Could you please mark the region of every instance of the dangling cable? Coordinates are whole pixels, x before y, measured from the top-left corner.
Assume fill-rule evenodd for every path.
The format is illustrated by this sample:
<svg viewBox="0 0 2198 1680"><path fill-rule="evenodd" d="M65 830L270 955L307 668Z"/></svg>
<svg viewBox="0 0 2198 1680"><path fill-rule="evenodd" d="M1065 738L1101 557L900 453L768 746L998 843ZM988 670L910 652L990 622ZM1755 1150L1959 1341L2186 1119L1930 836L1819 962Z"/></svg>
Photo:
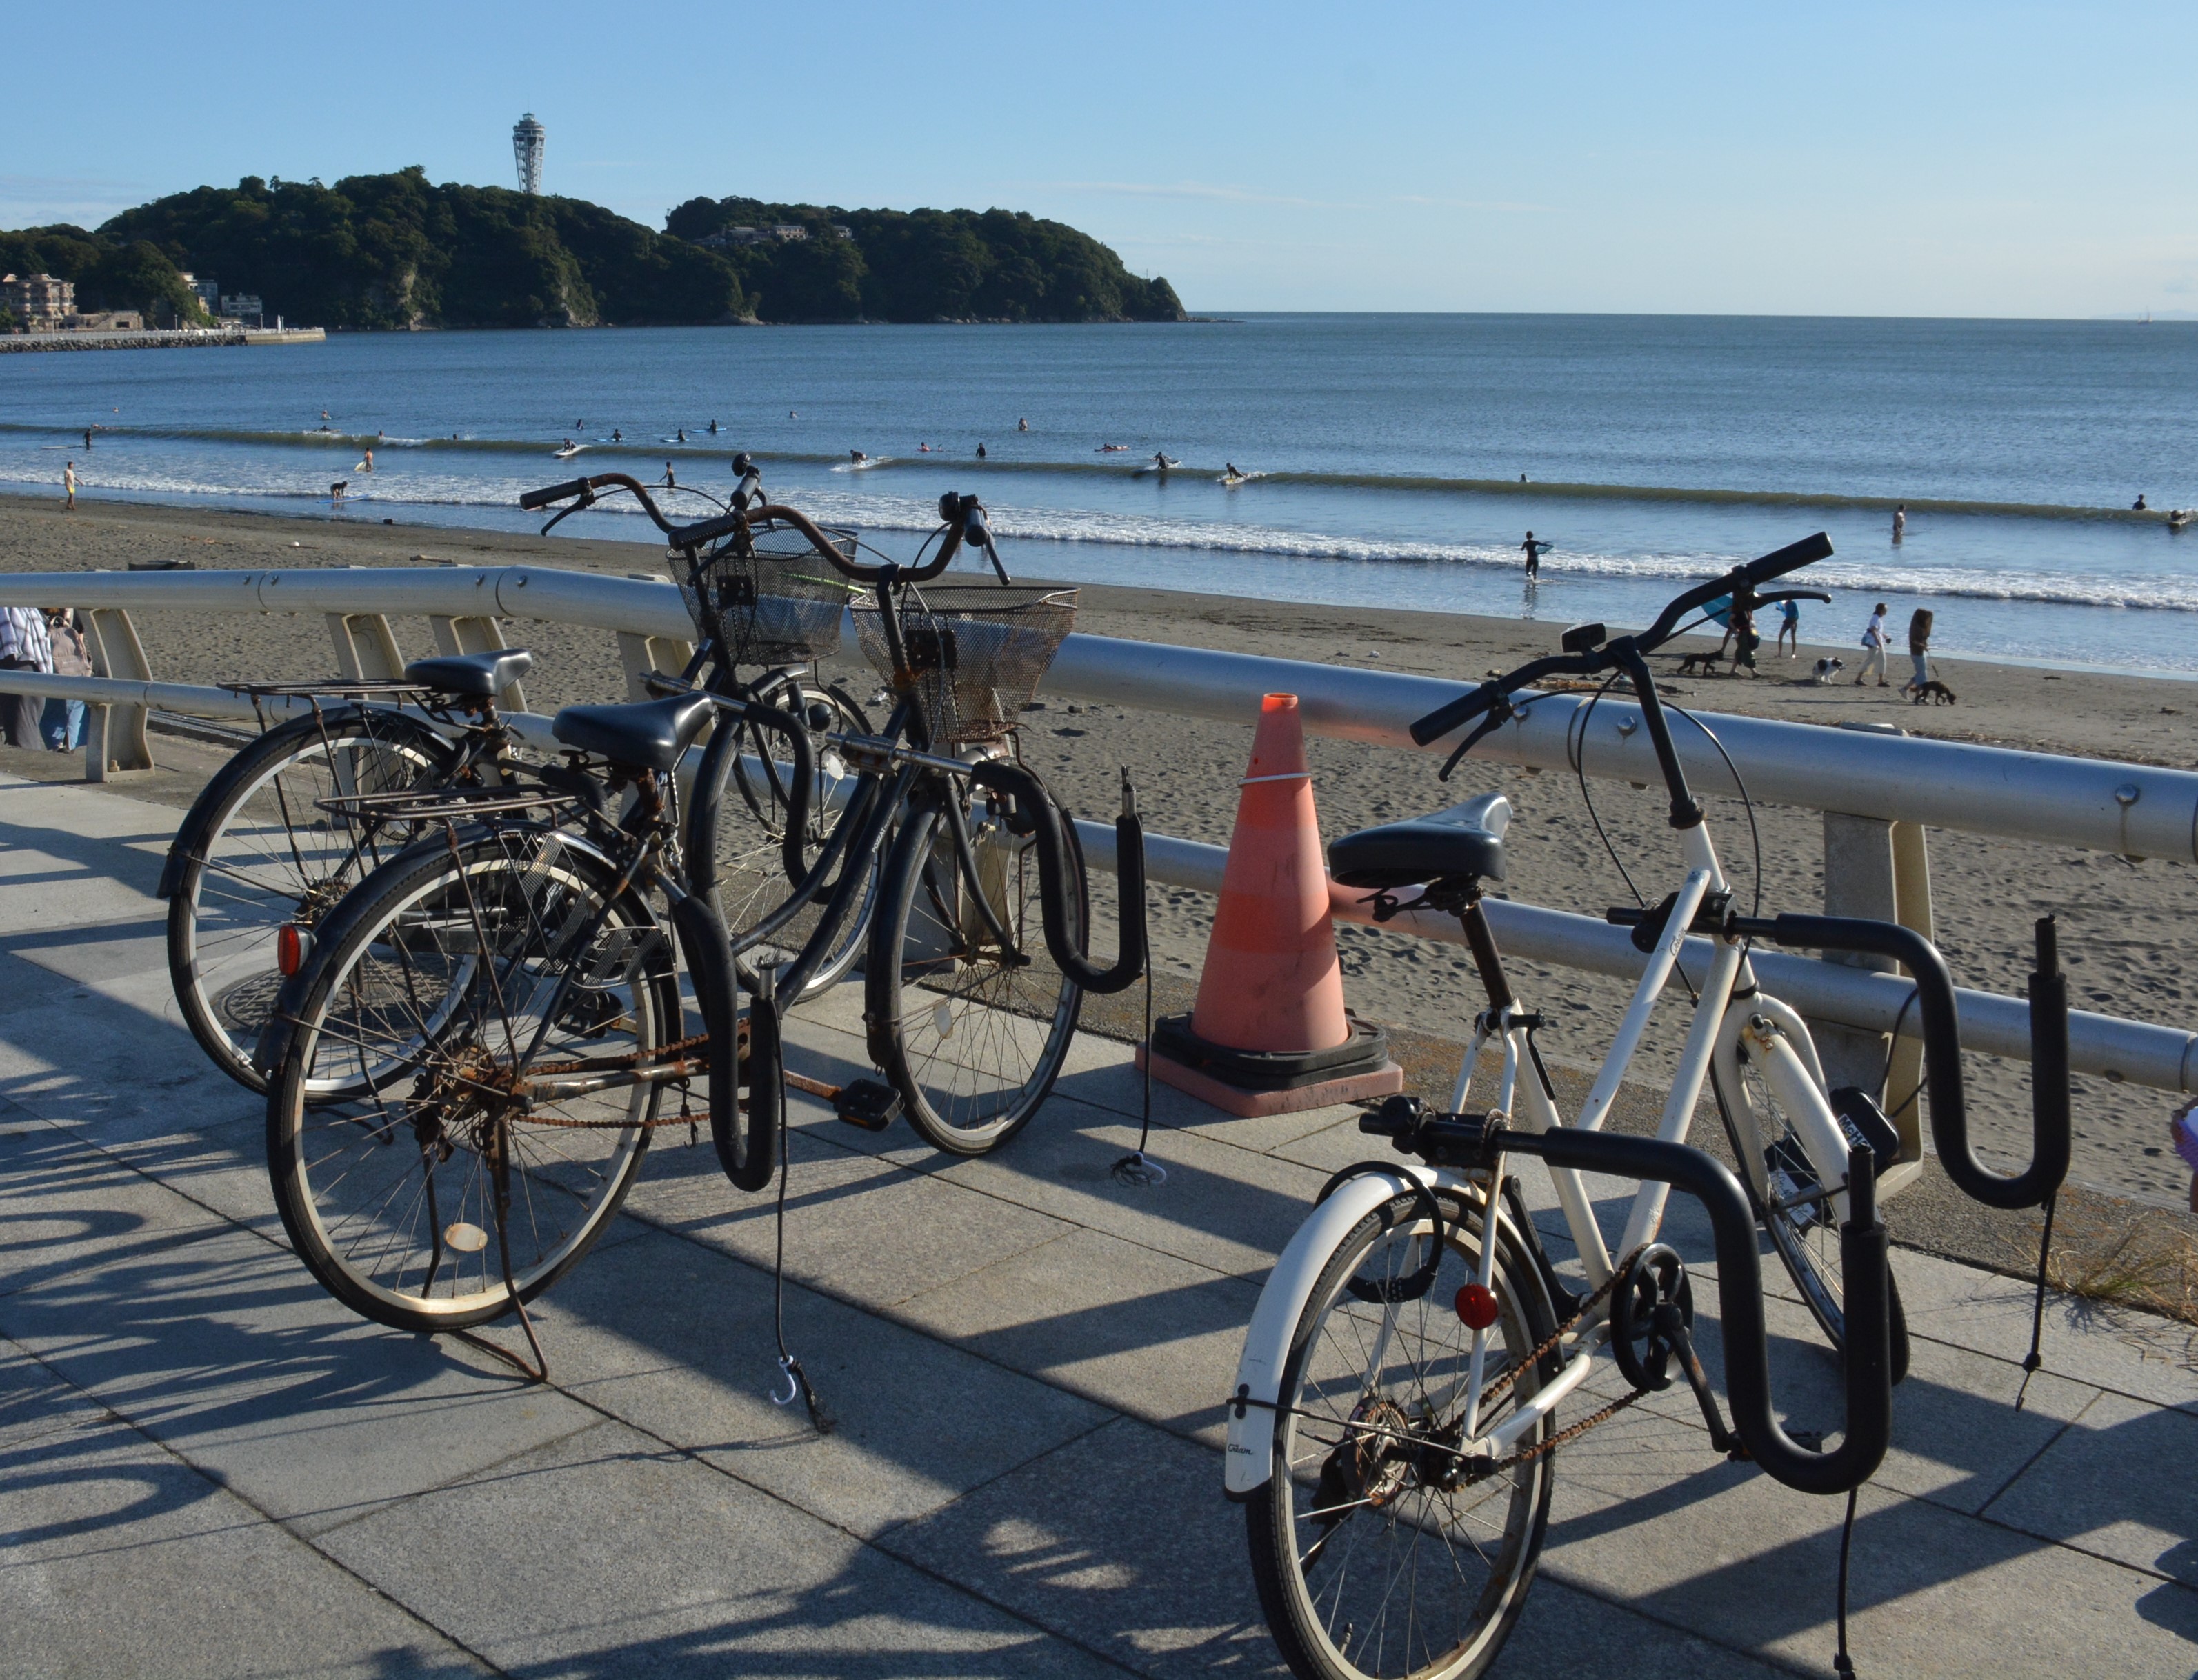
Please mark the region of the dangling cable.
<svg viewBox="0 0 2198 1680"><path fill-rule="evenodd" d="M1148 894L1141 893L1137 908L1146 956L1143 980L1143 1117L1137 1148L1113 1164L1110 1173L1118 1181L1133 1188L1157 1188L1167 1181L1166 1167L1150 1159L1144 1151L1149 1137L1153 1098L1152 1044L1154 1011L1154 977L1149 939ZM1123 774L1126 787L1129 774L1125 768Z"/></svg>
<svg viewBox="0 0 2198 1680"><path fill-rule="evenodd" d="M2058 1192L2057 1188L2046 1200L2035 1282L2032 1333L2030 1348L2023 1362L2024 1375L2015 1405L2018 1411L2022 1409L2029 1380L2042 1366L2042 1322L2053 1229Z"/></svg>
<svg viewBox="0 0 2198 1680"><path fill-rule="evenodd" d="M1837 1602L1837 1648L1833 1665L1836 1673L1852 1676L1856 1671L1847 1647L1847 1618L1851 1548L1857 1509L1858 1489L1849 1489L1846 1513L1842 1529L1838 1572Z"/></svg>
<svg viewBox="0 0 2198 1680"><path fill-rule="evenodd" d="M787 1387L782 1395L775 1389L770 1397L775 1405L787 1406L798 1397L803 1403L813 1426L821 1436L832 1433L837 1422L827 1411L798 1359L788 1349L784 1334L784 1264L786 1207L790 1166L782 1055L773 1058L770 1076L778 1082L778 1129L779 1175L776 1209L776 1249L774 1264L774 1333L778 1352L777 1364ZM760 985L752 1008L776 1009L776 965L763 969Z"/></svg>

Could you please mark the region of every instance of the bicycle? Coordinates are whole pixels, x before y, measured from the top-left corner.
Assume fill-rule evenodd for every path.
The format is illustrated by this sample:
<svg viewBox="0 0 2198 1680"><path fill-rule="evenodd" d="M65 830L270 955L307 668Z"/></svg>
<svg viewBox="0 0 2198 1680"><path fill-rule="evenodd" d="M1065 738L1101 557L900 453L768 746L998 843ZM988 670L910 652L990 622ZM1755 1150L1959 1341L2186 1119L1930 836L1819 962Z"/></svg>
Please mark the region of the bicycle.
<svg viewBox="0 0 2198 1680"><path fill-rule="evenodd" d="M1530 1587L1544 1534L1558 1447L1681 1376L1694 1391L1715 1450L1753 1460L1781 1483L1813 1493L1851 1492L1872 1474L1887 1448L1901 1333L1875 1187L1897 1140L1866 1092L1829 1092L1800 1017L1758 990L1747 955L1753 939L1894 956L1913 975L1935 1143L1948 1175L1968 1195L1998 1207L2043 1205L2067 1174L2069 1145L2066 996L2050 919L2040 923L2031 991L2034 1067L2032 1166L2012 1177L1990 1172L1969 1149L1952 981L1929 942L1893 923L1737 912L1644 657L1717 596L1766 606L1758 587L1831 552L1820 535L1681 594L1643 633L1610 637L1600 625L1565 631L1561 651L1482 685L1411 725L1422 746L1476 720L1441 774L1512 714L1512 694L1560 673L1628 684L1654 751L1686 869L1682 883L1655 906L1611 912L1644 953L1644 969L1580 1114L1566 1125L1532 1038L1539 1020L1513 994L1481 904L1485 881L1503 879L1505 803L1497 796L1339 839L1329 853L1337 881L1369 889L1382 920L1410 907L1459 917L1486 996L1447 1113L1399 1096L1359 1123L1410 1160L1362 1162L1334 1176L1277 1262L1254 1309L1228 1412L1224 1490L1246 1505L1253 1574L1270 1629L1294 1672L1307 1680L1481 1674L1503 1646ZM1771 1405L1758 1238L1764 1229L1798 1282L1835 1284L1846 1419L1842 1442L1829 1451L1795 1442L1781 1429ZM1713 942L1657 1138L1608 1136L1598 1130L1689 934ZM1692 1289L1683 1261L1657 1237L1672 1187L1700 1200L1714 1231L1730 1425L1691 1346ZM1725 1110L1747 1184L1684 1140L1704 1081L1754 1080L1777 1107ZM1588 1288L1574 1293L1552 1264L1506 1162L1510 1155L1544 1160ZM1561 1429L1554 1415L1608 1350L1629 1392ZM1581 1174L1639 1181L1619 1242L1608 1247ZM1483 1113L1464 1111L1480 1048L1503 1046L1496 1102Z"/></svg>
<svg viewBox="0 0 2198 1680"><path fill-rule="evenodd" d="M917 691L924 673L907 666L892 729L917 735L833 738L860 765L859 786L802 883L810 894L830 887L822 919L790 966L767 962L750 991L695 860L712 857L699 801L683 817L677 768L712 717L774 738L788 808L788 857L800 856L817 769L808 720L758 701L664 680L678 692L626 706L567 707L554 719L567 783L348 794L326 802L352 820L408 824L421 838L346 894L278 998L262 1055L270 1078L268 1153L276 1203L294 1247L322 1285L361 1315L403 1329L459 1333L516 1310L542 1366L524 1307L585 1254L626 1194L656 1128L707 1120L721 1164L738 1187L760 1190L783 1160L782 1010L831 955L889 828L895 912L870 926L873 988L904 984L903 946L916 951L908 977L950 1009L958 968L1013 978L1039 971L1026 913L1034 903L1057 980L1041 1058L1018 1067L1013 1114L995 1113L988 1148L1026 1119L1057 1071L1080 981L1123 986L1143 968L1142 924L1126 921L1118 963L1102 971L1081 950L1081 875L1067 824L1035 776L1008 760L929 752ZM830 1094L850 1117L882 1125L892 1113L871 1090L802 1084ZM879 567L879 621L904 649L895 569ZM1140 834L1132 814L1119 822L1126 892L1141 897ZM941 571L982 511L967 497L932 569ZM828 549L830 539L793 509L758 512ZM678 981L690 978L704 1031L687 1032ZM912 923L913 882L943 916ZM579 798L570 780L601 776L602 797ZM706 1114L689 1106L696 1082L706 1090Z"/></svg>
<svg viewBox="0 0 2198 1680"><path fill-rule="evenodd" d="M941 520L915 564L857 562L846 533L830 533L791 507L757 503L736 515L749 523L709 555L690 555L689 591L707 642L747 643L751 616L779 625L813 607L816 579L766 569L751 551L756 534L790 530L846 581L869 590L853 606L860 644L894 696L892 714L875 733L814 727L807 748L834 772L777 764L770 752L744 751L737 728L713 733L697 772L685 848L697 892L718 891L729 820L745 834L747 819L727 786L768 784L776 815L765 831L776 852L778 904L733 931L733 951L748 991L774 966L782 1007L812 996L864 956L865 1049L886 1080L834 1086L792 1076L852 1123L881 1131L902 1113L933 1147L966 1155L989 1153L1026 1125L1053 1088L1073 1036L1084 991L1120 991L1143 971L1143 928L1126 919L1120 956L1107 968L1088 961L1081 943L1090 909L1080 850L1041 780L1012 758L1015 724L1073 617L1074 591L1012 584L977 497L949 492L939 500ZM1142 901L1142 834L1125 790L1122 887L1124 905ZM999 583L930 588L965 545L986 555ZM603 485L645 496L629 479L610 474L528 493L526 507L587 496ZM741 1144L723 1145L727 1171L747 1188L758 1177ZM714 700L737 719L748 700L711 690Z"/></svg>

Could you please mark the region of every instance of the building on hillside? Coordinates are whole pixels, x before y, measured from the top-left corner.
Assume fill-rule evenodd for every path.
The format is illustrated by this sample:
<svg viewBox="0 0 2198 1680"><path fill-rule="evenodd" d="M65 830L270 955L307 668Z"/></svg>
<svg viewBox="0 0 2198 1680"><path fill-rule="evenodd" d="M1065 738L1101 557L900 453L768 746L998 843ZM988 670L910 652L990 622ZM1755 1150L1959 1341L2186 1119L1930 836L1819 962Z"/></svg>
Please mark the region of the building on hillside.
<svg viewBox="0 0 2198 1680"><path fill-rule="evenodd" d="M27 330L58 330L76 311L73 283L40 273L20 276L13 274L0 276L0 299Z"/></svg>
<svg viewBox="0 0 2198 1680"><path fill-rule="evenodd" d="M831 231L838 237L844 240L852 240L852 229L848 225L834 224Z"/></svg>
<svg viewBox="0 0 2198 1680"><path fill-rule="evenodd" d="M762 228L741 224L722 229L694 241L703 247L722 250L753 246L770 242L791 242L806 241L811 234L805 225L782 224ZM844 237L851 236L844 228L834 229Z"/></svg>
<svg viewBox="0 0 2198 1680"><path fill-rule="evenodd" d="M775 224L769 230L772 237L781 241L805 241L809 236L808 228L800 224Z"/></svg>
<svg viewBox="0 0 2198 1680"><path fill-rule="evenodd" d="M220 295L219 316L224 320L235 322L240 325L247 323L256 328L263 324L263 305L261 298L258 294L230 294Z"/></svg>
<svg viewBox="0 0 2198 1680"><path fill-rule="evenodd" d="M219 317L220 312L220 296L218 281L212 279L199 280L190 271L184 271L179 276L186 286L198 299L201 306L209 316Z"/></svg>

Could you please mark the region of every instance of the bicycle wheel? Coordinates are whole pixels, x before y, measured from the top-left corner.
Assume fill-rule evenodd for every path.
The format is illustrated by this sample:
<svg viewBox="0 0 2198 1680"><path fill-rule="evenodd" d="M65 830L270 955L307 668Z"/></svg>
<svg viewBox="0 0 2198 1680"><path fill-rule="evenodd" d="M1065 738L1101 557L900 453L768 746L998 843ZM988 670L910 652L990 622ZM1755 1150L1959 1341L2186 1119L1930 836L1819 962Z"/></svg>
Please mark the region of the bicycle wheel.
<svg viewBox="0 0 2198 1680"><path fill-rule="evenodd" d="M200 794L173 842L166 932L171 982L186 1025L216 1066L248 1090L266 1090L252 1058L282 978L277 964L276 938L285 923L314 929L365 873L409 840L410 831L375 833L321 809L317 801L340 795L440 786L456 760L456 747L429 726L394 710L343 708L321 717L302 717L264 735L237 754Z"/></svg>
<svg viewBox="0 0 2198 1680"><path fill-rule="evenodd" d="M1275 1415L1271 1478L1247 1503L1253 1569L1271 1633L1300 1680L1462 1680L1482 1673L1500 1649L1524 1602L1543 1543L1555 1474L1550 1455L1475 1476L1460 1475L1441 1445L1458 1439L1473 1335L1454 1306L1461 1287L1478 1278L1479 1207L1443 1191L1447 1241L1428 1286L1403 1301L1423 1271L1433 1231L1423 1199L1406 1192L1374 1210L1345 1236L1320 1276L1299 1322ZM1491 1283L1499 1312L1487 1335L1486 1380L1519 1368L1517 1380L1479 1420L1484 1432L1533 1396L1549 1373L1525 1361L1555 1329L1552 1311L1535 1266L1508 1233L1499 1240ZM1553 1426L1544 1418L1518 1443L1521 1450L1548 1442Z"/></svg>
<svg viewBox="0 0 2198 1680"><path fill-rule="evenodd" d="M283 998L290 1014L270 1097L267 1149L275 1197L293 1246L321 1284L358 1313L396 1328L432 1332L480 1323L539 1293L582 1256L617 1210L641 1164L663 1085L630 1078L680 1035L682 1019L671 945L645 902L615 892L619 872L583 843L543 828L514 827L449 846L424 844L370 876L340 913ZM310 1090L335 1082L360 1094L336 1105L308 1102Z"/></svg>
<svg viewBox="0 0 2198 1680"><path fill-rule="evenodd" d="M1039 861L1034 840L1013 834L987 799L980 799L968 811L985 897L1018 948L1012 958L1002 950L957 862L943 811L935 806L910 811L887 864L865 964L866 1007L881 1069L899 1092L910 1124L933 1146L958 1154L982 1154L997 1148L1026 1124L1053 1087L1073 1038L1083 995L1046 953L1039 900ZM1078 938L1087 916L1080 857L1072 851L1069 903Z"/></svg>
<svg viewBox="0 0 2198 1680"><path fill-rule="evenodd" d="M704 850L714 861L712 898L735 949L741 984L753 991L760 966L790 964L814 935L838 875L823 882L809 900L759 938L753 932L790 899L794 885L787 876L783 844L788 817L788 768L773 730L723 715L701 764L689 856ZM870 734L871 725L859 705L839 685L823 686L785 673L750 689L755 699L812 721L812 733ZM812 863L840 820L845 801L861 781L831 747L819 741L817 758L823 797L811 800L804 852ZM842 980L860 951L876 897L876 853L865 862L869 878L803 996L814 997Z"/></svg>
<svg viewBox="0 0 2198 1680"><path fill-rule="evenodd" d="M1734 1048L1730 1055L1722 1046L1712 1060L1712 1092L1762 1227L1808 1309L1835 1349L1845 1349L1840 1238L1833 1191L1823 1187L1793 1120L1757 1066ZM1910 1358L1908 1328L1896 1282L1888 1272L1891 1373L1895 1383L1905 1377Z"/></svg>

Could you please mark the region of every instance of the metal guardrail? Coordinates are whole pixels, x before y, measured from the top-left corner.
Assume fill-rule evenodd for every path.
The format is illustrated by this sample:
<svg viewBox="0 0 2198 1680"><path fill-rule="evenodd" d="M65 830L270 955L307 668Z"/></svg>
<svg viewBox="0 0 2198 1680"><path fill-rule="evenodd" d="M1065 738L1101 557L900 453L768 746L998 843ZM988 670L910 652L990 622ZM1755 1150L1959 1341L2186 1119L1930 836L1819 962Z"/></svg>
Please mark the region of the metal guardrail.
<svg viewBox="0 0 2198 1680"><path fill-rule="evenodd" d="M2198 773L1718 714L1705 714L1758 800L1822 811L1832 820L1933 827L2131 856L2198 862ZM78 573L0 576L0 604L77 607L119 616L133 610L325 614L347 675L395 674L387 615L428 616L445 648L494 644L496 619L523 618L609 630L619 635L630 683L652 665L672 664L693 628L671 583L536 567L429 567L152 573ZM1437 679L1079 634L1067 637L1040 690L1045 695L1249 725L1265 693L1296 693L1307 728L1330 737L1414 752L1406 725L1456 693L1459 684ZM1568 769L1577 751L1589 776L1646 783L1658 775L1634 705L1563 694L1538 695L1475 751L1478 758L1533 769ZM1754 958L1765 984L1811 1017L1875 1035L1892 1031L1912 988L1893 975L1774 951ZM2071 1018L2072 1059L2076 1070L2167 1090L2198 1090L2198 1034L2079 1011ZM1489 905L1498 935L1521 957L1631 980L1642 962L1625 930L1554 910L1506 900ZM221 689L154 682L143 670L125 679L0 672L0 692L66 693L100 706L249 718L251 704ZM1963 1044L1990 1055L2027 1058L2027 1008L2021 999L1968 990L1959 994ZM1148 836L1150 875L1160 882L1211 892L1218 888L1224 849L1158 834ZM1689 777L1706 793L1738 793L1723 758L1698 731L1676 731ZM1386 927L1440 941L1461 939L1455 922L1404 915ZM1079 823L1094 865L1112 868L1112 828ZM523 739L547 742L548 718L522 712L512 718ZM1334 911L1343 921L1370 922L1366 910L1340 892ZM1707 962L1707 945L1692 941L1688 960Z"/></svg>

